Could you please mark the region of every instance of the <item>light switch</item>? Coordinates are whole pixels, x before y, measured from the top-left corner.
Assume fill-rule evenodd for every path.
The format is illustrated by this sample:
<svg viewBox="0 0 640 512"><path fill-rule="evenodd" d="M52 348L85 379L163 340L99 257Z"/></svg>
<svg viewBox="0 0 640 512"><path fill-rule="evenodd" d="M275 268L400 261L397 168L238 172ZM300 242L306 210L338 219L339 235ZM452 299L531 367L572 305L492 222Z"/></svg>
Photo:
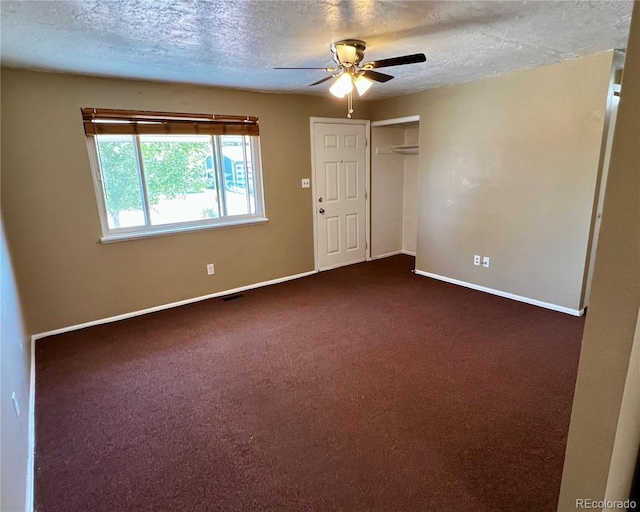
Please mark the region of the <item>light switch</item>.
<svg viewBox="0 0 640 512"><path fill-rule="evenodd" d="M302 188L310 188L310 179L302 179Z"/></svg>

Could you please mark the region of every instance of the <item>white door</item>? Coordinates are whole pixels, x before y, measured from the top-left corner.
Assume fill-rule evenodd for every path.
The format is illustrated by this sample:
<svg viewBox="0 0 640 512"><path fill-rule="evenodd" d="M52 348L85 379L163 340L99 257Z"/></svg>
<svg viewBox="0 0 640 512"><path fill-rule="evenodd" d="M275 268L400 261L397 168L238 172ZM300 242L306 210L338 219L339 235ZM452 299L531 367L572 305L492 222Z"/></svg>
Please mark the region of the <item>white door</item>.
<svg viewBox="0 0 640 512"><path fill-rule="evenodd" d="M347 123L313 122L314 162L314 195L317 261L318 269L323 270L364 261L367 255L367 178L367 144L366 140L367 126L366 121L355 124Z"/></svg>

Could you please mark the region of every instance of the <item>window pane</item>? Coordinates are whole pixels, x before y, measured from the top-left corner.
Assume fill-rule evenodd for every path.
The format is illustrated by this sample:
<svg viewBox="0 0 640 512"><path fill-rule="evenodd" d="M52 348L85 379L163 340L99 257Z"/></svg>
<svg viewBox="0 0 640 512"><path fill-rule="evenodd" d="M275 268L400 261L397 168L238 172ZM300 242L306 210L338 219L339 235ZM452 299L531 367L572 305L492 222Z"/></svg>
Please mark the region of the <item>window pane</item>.
<svg viewBox="0 0 640 512"><path fill-rule="evenodd" d="M220 136L221 142L222 157L224 170L225 196L228 215L242 215L255 213L255 206L253 202L253 178L250 140L249 136Z"/></svg>
<svg viewBox="0 0 640 512"><path fill-rule="evenodd" d="M248 190L250 209L251 214L256 214L255 194L255 190L256 186L254 178L254 171L253 173L254 166L252 156L251 140L249 137L245 137L246 150L247 160L247 176Z"/></svg>
<svg viewBox="0 0 640 512"><path fill-rule="evenodd" d="M138 167L133 136L117 136L99 135L97 139L108 223L109 229L145 225L141 186L138 171Z"/></svg>
<svg viewBox="0 0 640 512"><path fill-rule="evenodd" d="M96 142L97 158L91 160L101 166L94 173L97 187L103 191L99 199L106 237L116 239L147 233L151 234L184 229L204 228L249 222L254 218L263 222L260 158L258 136L175 134L121 135L91 135Z"/></svg>
<svg viewBox="0 0 640 512"><path fill-rule="evenodd" d="M169 135L153 136L139 136L150 211L150 224L157 225L219 218L219 213L212 147L212 140L210 136L181 136Z"/></svg>

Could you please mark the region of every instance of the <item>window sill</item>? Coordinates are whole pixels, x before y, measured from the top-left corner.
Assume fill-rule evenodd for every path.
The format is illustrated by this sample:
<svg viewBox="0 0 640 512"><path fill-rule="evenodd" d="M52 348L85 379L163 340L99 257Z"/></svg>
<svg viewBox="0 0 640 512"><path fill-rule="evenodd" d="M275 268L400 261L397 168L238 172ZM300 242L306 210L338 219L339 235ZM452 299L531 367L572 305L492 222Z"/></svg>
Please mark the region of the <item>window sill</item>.
<svg viewBox="0 0 640 512"><path fill-rule="evenodd" d="M208 225L184 226L159 227L155 229L151 229L143 231L136 231L119 233L106 235L101 238L100 242L104 244L162 236L170 235L203 230L214 229L255 224L260 224L268 222L268 218L264 217L255 217L250 219L234 220Z"/></svg>

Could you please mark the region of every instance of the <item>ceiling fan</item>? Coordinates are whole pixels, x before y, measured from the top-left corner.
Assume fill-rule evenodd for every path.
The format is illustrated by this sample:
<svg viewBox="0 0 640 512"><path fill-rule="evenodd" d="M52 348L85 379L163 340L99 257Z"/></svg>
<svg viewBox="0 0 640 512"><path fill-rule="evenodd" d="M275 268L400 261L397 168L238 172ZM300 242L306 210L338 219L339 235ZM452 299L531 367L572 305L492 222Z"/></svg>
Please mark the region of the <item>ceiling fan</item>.
<svg viewBox="0 0 640 512"><path fill-rule="evenodd" d="M376 61L362 62L366 45L364 41L353 39L347 39L332 43L330 47L333 59L336 63L336 67L280 67L274 69L321 69L331 74L330 75L309 85L315 86L335 78L336 80L330 88L330 92L337 97L341 98L348 97L348 117L350 118L353 112L352 103L352 94L354 87L360 96L364 95L373 84L373 82L386 82L395 77L373 70L379 68L425 62L427 57L422 53L384 59Z"/></svg>

